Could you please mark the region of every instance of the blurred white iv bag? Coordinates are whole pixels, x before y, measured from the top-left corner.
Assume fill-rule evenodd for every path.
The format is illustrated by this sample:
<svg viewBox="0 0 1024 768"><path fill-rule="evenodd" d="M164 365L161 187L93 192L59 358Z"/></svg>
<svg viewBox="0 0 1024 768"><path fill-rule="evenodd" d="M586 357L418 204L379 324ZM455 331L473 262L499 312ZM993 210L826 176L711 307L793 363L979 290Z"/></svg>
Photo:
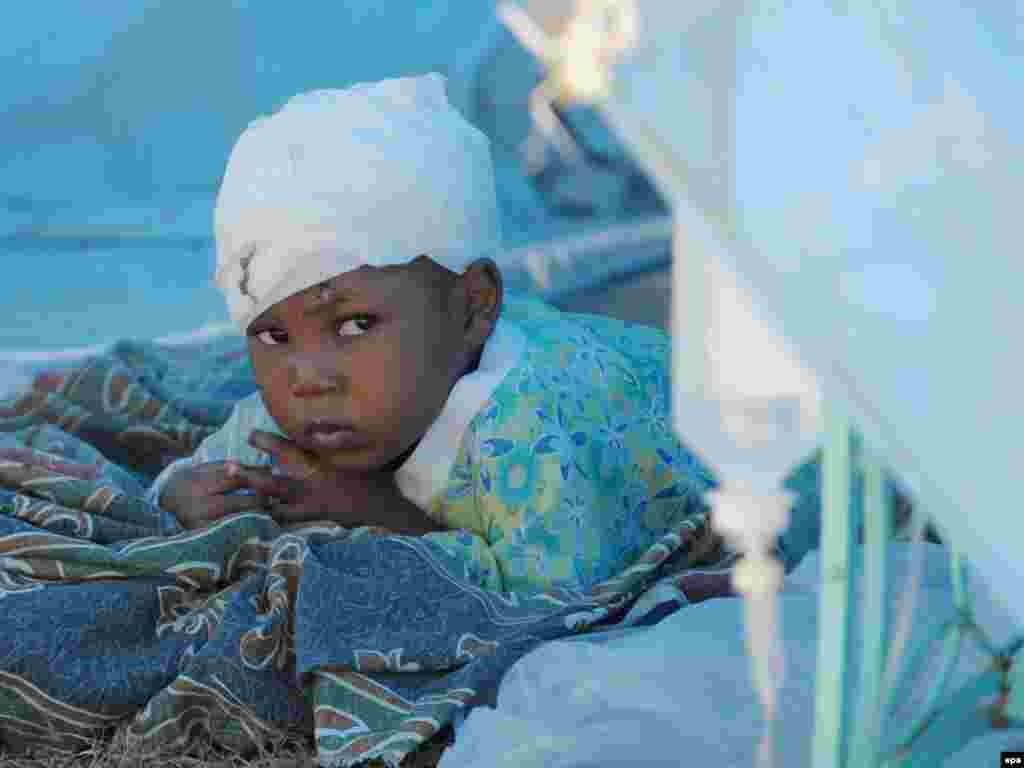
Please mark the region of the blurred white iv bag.
<svg viewBox="0 0 1024 768"><path fill-rule="evenodd" d="M705 221L683 202L676 210L674 248L673 331L676 342L673 367L674 421L678 434L715 471L721 485L709 494L714 527L744 558L734 569L733 586L744 599L744 621L753 679L764 711L765 729L759 748L759 765L763 768L773 765L774 744L771 730L777 713L776 699L784 674L777 595L783 581L783 566L772 553L777 537L787 528L793 496L781 488L785 476L817 446L821 429L820 395L813 376L797 363L781 338L760 322L748 293L718 259L717 249L722 247Z"/></svg>

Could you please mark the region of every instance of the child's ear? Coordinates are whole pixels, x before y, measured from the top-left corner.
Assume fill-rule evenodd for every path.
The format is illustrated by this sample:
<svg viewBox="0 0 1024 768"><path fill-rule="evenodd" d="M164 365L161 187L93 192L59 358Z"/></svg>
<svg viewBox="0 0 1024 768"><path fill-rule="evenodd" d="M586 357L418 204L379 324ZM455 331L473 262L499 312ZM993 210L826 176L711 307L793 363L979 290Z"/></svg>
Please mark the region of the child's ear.
<svg viewBox="0 0 1024 768"><path fill-rule="evenodd" d="M500 269L492 259L478 259L470 264L463 274L459 276L460 286L466 308L464 329L467 341L475 347L481 345L487 341L500 315L503 301L503 281Z"/></svg>

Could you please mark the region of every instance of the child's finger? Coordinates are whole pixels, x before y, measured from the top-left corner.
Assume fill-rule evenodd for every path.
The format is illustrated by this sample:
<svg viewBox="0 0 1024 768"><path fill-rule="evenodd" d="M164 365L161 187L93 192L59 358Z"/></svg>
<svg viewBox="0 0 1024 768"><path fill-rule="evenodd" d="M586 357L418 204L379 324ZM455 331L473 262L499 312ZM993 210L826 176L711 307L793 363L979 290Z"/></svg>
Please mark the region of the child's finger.
<svg viewBox="0 0 1024 768"><path fill-rule="evenodd" d="M262 430L253 430L248 439L249 444L257 449L278 456L280 459L282 453L286 451L291 442L275 434Z"/></svg>
<svg viewBox="0 0 1024 768"><path fill-rule="evenodd" d="M253 488L253 474L263 468L250 465L244 465L234 459L220 462L212 462L204 467L204 471L198 476L197 483L200 495L210 497L238 490Z"/></svg>
<svg viewBox="0 0 1024 768"><path fill-rule="evenodd" d="M250 488L266 496L272 496L285 500L291 500L301 496L302 484L295 479L287 476L274 474L271 467L244 465L237 465L229 471L233 479L239 483L241 487Z"/></svg>
<svg viewBox="0 0 1024 768"><path fill-rule="evenodd" d="M213 462L203 467L204 471L199 477L199 484L204 494L209 495L221 494L230 491L242 489L248 487L245 478L239 470L242 465L238 461Z"/></svg>
<svg viewBox="0 0 1024 768"><path fill-rule="evenodd" d="M307 456L305 451L293 442L272 433L261 430L254 430L250 433L249 444L258 449L276 456L284 465L295 470L301 475L306 475L313 471L316 467L315 463Z"/></svg>

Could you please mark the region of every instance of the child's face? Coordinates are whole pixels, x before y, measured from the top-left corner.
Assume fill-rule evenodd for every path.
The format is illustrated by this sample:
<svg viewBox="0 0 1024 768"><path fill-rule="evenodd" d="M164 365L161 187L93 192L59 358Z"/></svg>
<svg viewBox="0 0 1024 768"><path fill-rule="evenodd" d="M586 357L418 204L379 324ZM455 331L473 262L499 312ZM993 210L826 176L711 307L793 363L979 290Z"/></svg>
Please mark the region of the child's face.
<svg viewBox="0 0 1024 768"><path fill-rule="evenodd" d="M340 469L365 470L382 468L410 449L438 416L455 382L481 348L451 296L452 285L463 279L422 258L405 267L360 268L281 301L254 320L247 332L250 357L268 411L292 440ZM309 428L319 420L345 426L342 432L319 441Z"/></svg>

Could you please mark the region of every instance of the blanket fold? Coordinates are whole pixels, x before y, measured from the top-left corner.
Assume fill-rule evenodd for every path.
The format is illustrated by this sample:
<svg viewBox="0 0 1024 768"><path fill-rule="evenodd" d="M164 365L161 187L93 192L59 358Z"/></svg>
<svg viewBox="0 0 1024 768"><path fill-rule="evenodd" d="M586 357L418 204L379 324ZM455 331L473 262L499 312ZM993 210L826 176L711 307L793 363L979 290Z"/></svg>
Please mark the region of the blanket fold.
<svg viewBox="0 0 1024 768"><path fill-rule="evenodd" d="M46 743L74 751L122 724L137 755L181 748L202 737L244 753L289 733L311 735L323 765L354 765L376 757L393 766L445 727L465 707L492 702L500 677L517 659L545 641L664 615L686 603L681 580L698 557L706 557L711 533L703 512L668 532L629 569L591 590L499 593L486 589L466 551L455 552L428 538L401 537L376 529L348 530L328 522L284 529L263 513L237 514L201 530L177 532L172 518L143 499L147 486L166 464L189 453L228 418L233 403L256 389L241 337L230 336L183 348L127 340L80 364L37 374L30 389L0 407L0 741Z"/></svg>

